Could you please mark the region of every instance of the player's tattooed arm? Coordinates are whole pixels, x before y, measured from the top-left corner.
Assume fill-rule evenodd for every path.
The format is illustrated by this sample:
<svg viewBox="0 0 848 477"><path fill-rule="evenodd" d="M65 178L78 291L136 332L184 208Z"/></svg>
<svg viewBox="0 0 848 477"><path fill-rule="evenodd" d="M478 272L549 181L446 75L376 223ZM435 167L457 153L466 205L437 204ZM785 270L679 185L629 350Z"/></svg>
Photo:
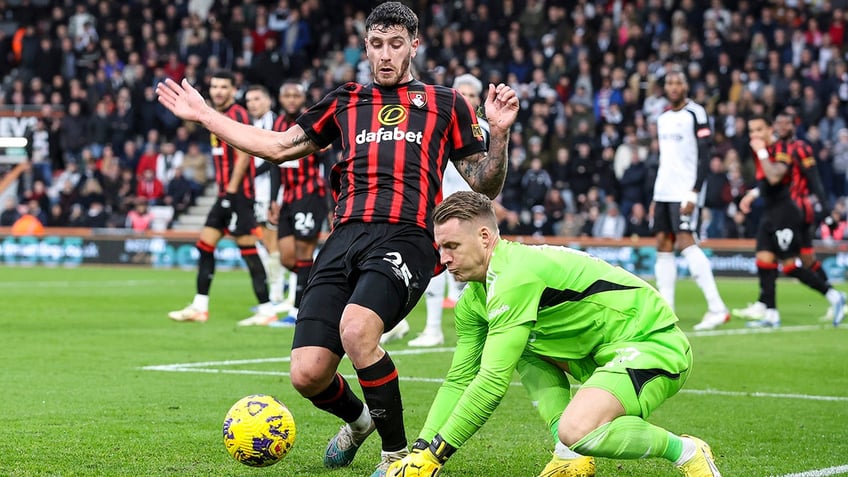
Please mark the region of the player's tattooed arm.
<svg viewBox="0 0 848 477"><path fill-rule="evenodd" d="M299 125L296 124L283 132L278 134L276 143L270 156L259 156L277 164L291 160L295 160L313 153L320 149L308 136Z"/></svg>
<svg viewBox="0 0 848 477"><path fill-rule="evenodd" d="M516 120L519 107L519 102L515 93L510 87L504 84L495 85L490 83L484 106L490 127L490 137L488 153L478 153L455 161L458 170L472 189L493 199L500 193L504 184L507 168L507 154L510 129Z"/></svg>
<svg viewBox="0 0 848 477"><path fill-rule="evenodd" d="M458 171L474 191L481 193L493 199L500 193L504 185L507 167L508 134L493 134L490 139L489 151L477 153L454 161Z"/></svg>

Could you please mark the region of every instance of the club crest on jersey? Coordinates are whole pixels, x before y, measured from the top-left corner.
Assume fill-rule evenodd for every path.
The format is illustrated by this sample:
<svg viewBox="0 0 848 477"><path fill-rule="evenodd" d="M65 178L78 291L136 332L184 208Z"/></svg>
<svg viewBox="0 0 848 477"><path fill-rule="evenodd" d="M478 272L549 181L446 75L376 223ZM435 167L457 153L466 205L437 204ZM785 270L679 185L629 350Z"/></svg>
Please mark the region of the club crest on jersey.
<svg viewBox="0 0 848 477"><path fill-rule="evenodd" d="M412 104L419 108L421 108L425 106L427 102L427 97L426 92L420 91L408 91L407 94L409 99Z"/></svg>

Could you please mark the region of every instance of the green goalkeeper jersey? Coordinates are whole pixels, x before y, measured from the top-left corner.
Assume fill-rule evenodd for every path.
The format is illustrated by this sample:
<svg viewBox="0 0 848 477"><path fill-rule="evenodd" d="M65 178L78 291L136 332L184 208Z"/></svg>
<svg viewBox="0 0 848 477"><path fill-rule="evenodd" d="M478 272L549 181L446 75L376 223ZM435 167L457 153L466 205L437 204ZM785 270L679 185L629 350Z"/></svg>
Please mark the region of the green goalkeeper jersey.
<svg viewBox="0 0 848 477"><path fill-rule="evenodd" d="M581 383L589 378L595 367L604 365L593 360L593 353L599 346L611 343L641 341L653 332L673 326L677 321L675 314L655 289L639 277L585 253L564 247L526 245L501 239L495 246L484 283L469 282L455 308L457 345L450 369L430 409L421 437L429 441L437 432L451 445L459 447L486 422L506 392L521 354L530 353L568 364L570 374Z"/></svg>

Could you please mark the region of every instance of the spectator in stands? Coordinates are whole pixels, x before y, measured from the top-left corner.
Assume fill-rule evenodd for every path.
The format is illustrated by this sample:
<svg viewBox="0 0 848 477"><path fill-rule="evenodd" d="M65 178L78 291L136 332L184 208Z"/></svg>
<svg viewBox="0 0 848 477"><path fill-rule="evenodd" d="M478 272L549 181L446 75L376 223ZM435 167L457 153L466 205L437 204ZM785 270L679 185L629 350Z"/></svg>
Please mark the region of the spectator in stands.
<svg viewBox="0 0 848 477"><path fill-rule="evenodd" d="M29 154L35 178L44 181L46 185L50 186L52 182L52 164L50 156L51 138L51 133L44 118L39 117L32 128L28 128L26 135L28 140Z"/></svg>
<svg viewBox="0 0 848 477"><path fill-rule="evenodd" d="M137 197L146 201L153 205L160 203L164 197L164 185L156 178L154 170L150 169L145 169L137 184L136 193Z"/></svg>
<svg viewBox="0 0 848 477"><path fill-rule="evenodd" d="M89 143L87 131L87 122L86 118L82 113L82 107L80 101L72 101L68 104L67 113L61 121L60 134L60 141L64 156L65 164L73 163L80 165L82 161L82 151Z"/></svg>
<svg viewBox="0 0 848 477"><path fill-rule="evenodd" d="M95 200L87 207L87 211L83 217L81 226L93 228L106 228L109 216L109 215L105 210L103 202Z"/></svg>
<svg viewBox="0 0 848 477"><path fill-rule="evenodd" d="M143 154L139 157L135 171L137 176L141 178L146 170L150 170L154 172L154 177L156 173L159 155L158 148L155 142L149 142L145 145Z"/></svg>
<svg viewBox="0 0 848 477"><path fill-rule="evenodd" d="M156 171L155 176L165 187L175 175L176 169L182 167L184 156L183 152L178 150L172 141L166 141L161 144L156 164Z"/></svg>
<svg viewBox="0 0 848 477"><path fill-rule="evenodd" d="M197 190L199 192L209 181L209 169L210 161L208 155L202 152L198 143L194 142L190 142L183 158L183 172L184 176L195 184L201 188Z"/></svg>
<svg viewBox="0 0 848 477"><path fill-rule="evenodd" d="M554 228L554 221L547 215L545 206L541 205L536 205L532 207L530 220L526 227L525 233L534 237L540 238L546 236L551 236L555 235Z"/></svg>
<svg viewBox="0 0 848 477"><path fill-rule="evenodd" d="M585 195L592 186L593 163L594 163L592 156L593 150L590 142L582 141L576 144L576 154L572 155L569 161L571 165L570 183L571 189L579 204L581 201L580 197Z"/></svg>
<svg viewBox="0 0 848 477"><path fill-rule="evenodd" d="M11 226L11 235L19 237L23 237L42 236L44 233L44 228L43 224L38 217L34 215L28 204L18 204L17 209L19 215L17 219Z"/></svg>
<svg viewBox="0 0 848 477"><path fill-rule="evenodd" d="M535 157L530 160L530 167L523 175L521 181L521 187L524 199L524 207L528 209L536 205L543 205L546 196L552 185L552 182L549 174L542 166L542 159ZM534 137L535 140L541 141L539 137Z"/></svg>
<svg viewBox="0 0 848 477"><path fill-rule="evenodd" d="M51 227L66 227L68 224L68 213L62 209L62 205L56 203L51 206L50 211L47 218L46 226Z"/></svg>
<svg viewBox="0 0 848 477"><path fill-rule="evenodd" d="M824 220L821 225L819 231L821 239L827 243L831 243L835 241L840 241L848 239L848 221L846 221L845 208L845 203L843 199L835 203L828 220Z"/></svg>
<svg viewBox="0 0 848 477"><path fill-rule="evenodd" d="M17 209L17 200L13 197L7 197L2 212L0 212L0 225L5 227L12 226L16 222L20 215Z"/></svg>
<svg viewBox="0 0 848 477"><path fill-rule="evenodd" d="M89 141L88 145L94 157L101 158L103 147L112 142L112 120L108 113L108 106L105 100L101 100L97 102L94 114L88 119L86 135Z"/></svg>
<svg viewBox="0 0 848 477"><path fill-rule="evenodd" d="M153 219L153 215L150 211L146 200L140 198L136 200L134 208L128 212L126 219L126 228L132 229L134 231L139 232L147 230L150 230Z"/></svg>
<svg viewBox="0 0 848 477"><path fill-rule="evenodd" d="M627 147L626 151L630 154L629 161L629 166L624 171L618 183L619 187L619 195L621 203L621 214L629 217L631 208L636 204L640 204L644 205L646 203L645 188L645 184L648 179L648 169L645 163L641 159L635 146L631 145L626 146L622 145L621 147Z"/></svg>
<svg viewBox="0 0 848 477"><path fill-rule="evenodd" d="M79 192L78 203L82 205L87 210L93 202L98 202L101 204L105 204L105 196L103 193L102 187L99 181L94 178L89 178L84 180L79 188Z"/></svg>
<svg viewBox="0 0 848 477"><path fill-rule="evenodd" d="M580 237L592 237L594 232L594 226L601 215L600 206L595 204L590 206L581 216L583 219L582 227L580 231Z"/></svg>
<svg viewBox="0 0 848 477"><path fill-rule="evenodd" d="M733 199L732 193L727 171L725 169L722 157L714 155L710 160L709 171L704 182L705 194L704 207L710 210L710 219L708 224L706 237L711 238L723 238L726 234L725 229L727 217L727 207Z"/></svg>
<svg viewBox="0 0 848 477"><path fill-rule="evenodd" d="M620 212L619 207L615 202L608 202L605 212L596 219L592 228L592 236L600 238L606 238L619 239L623 237L625 232L626 222Z"/></svg>
<svg viewBox="0 0 848 477"><path fill-rule="evenodd" d="M818 125L821 139L826 147L833 147L839 140L839 131L846 128L846 122L840 115L837 104L829 103L825 110L825 116L818 121ZM814 123L806 122L806 124L816 124Z"/></svg>
<svg viewBox="0 0 848 477"><path fill-rule="evenodd" d="M833 192L836 197L843 197L846 193L846 173L848 173L848 129L842 127L838 132L836 141L831 148L833 177L832 182Z"/></svg>
<svg viewBox="0 0 848 477"><path fill-rule="evenodd" d="M581 215L571 211L567 211L565 214L560 227L558 235L564 237L579 237L583 228L584 222L584 217Z"/></svg>
<svg viewBox="0 0 848 477"><path fill-rule="evenodd" d="M628 216L624 234L629 237L635 238L642 237L648 237L652 236L652 232L650 226L645 207L642 203L634 203L631 208L630 212Z"/></svg>
<svg viewBox="0 0 848 477"><path fill-rule="evenodd" d="M184 177L182 166L174 168L174 176L168 183L165 195L163 201L164 205L168 205L174 208L174 218L176 219L190 207L194 201L194 191L197 187Z"/></svg>

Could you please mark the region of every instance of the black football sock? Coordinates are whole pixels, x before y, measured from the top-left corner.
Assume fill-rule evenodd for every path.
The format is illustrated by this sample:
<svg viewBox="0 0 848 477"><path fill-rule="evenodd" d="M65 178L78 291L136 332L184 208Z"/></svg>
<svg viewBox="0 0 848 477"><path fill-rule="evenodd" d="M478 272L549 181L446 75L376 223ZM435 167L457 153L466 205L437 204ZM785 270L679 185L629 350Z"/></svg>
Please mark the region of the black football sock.
<svg viewBox="0 0 848 477"><path fill-rule="evenodd" d="M298 260L296 263L297 282L295 294L294 307L299 309L303 294L306 287L309 275L314 262L311 260Z"/></svg>
<svg viewBox="0 0 848 477"><path fill-rule="evenodd" d="M363 412L364 404L352 391L348 383L341 375L337 373L329 387L323 391L316 395L308 398L316 407L340 418L348 423L354 422Z"/></svg>
<svg viewBox="0 0 848 477"><path fill-rule="evenodd" d="M784 273L788 276L796 278L809 287L820 292L823 296L827 292L830 287L827 282L822 280L816 273L809 269L798 267L793 265L788 267L784 267Z"/></svg>
<svg viewBox="0 0 848 477"><path fill-rule="evenodd" d="M765 304L767 308L771 309L776 308L776 282L778 275L777 264L765 262L756 261L757 270L760 284L760 297L759 301Z"/></svg>
<svg viewBox="0 0 848 477"><path fill-rule="evenodd" d="M357 373L364 396L377 430L382 439L382 450L388 452L395 452L406 448L407 444L403 420L403 408L399 386L398 375L395 365L387 352L379 361L372 365L362 369L358 369Z"/></svg>
<svg viewBox="0 0 848 477"><path fill-rule="evenodd" d="M812 271L826 284L830 287L829 278L824 270L820 261L817 260L811 265L810 270Z"/></svg>
<svg viewBox="0 0 848 477"><path fill-rule="evenodd" d="M251 276L253 289L259 303L261 304L270 302L269 297L266 272L255 246L240 247L241 256L246 263Z"/></svg>
<svg viewBox="0 0 848 477"><path fill-rule="evenodd" d="M199 240L195 245L199 252L198 271L196 282L197 294L202 295L208 295L215 272L215 259L214 254L215 246Z"/></svg>

